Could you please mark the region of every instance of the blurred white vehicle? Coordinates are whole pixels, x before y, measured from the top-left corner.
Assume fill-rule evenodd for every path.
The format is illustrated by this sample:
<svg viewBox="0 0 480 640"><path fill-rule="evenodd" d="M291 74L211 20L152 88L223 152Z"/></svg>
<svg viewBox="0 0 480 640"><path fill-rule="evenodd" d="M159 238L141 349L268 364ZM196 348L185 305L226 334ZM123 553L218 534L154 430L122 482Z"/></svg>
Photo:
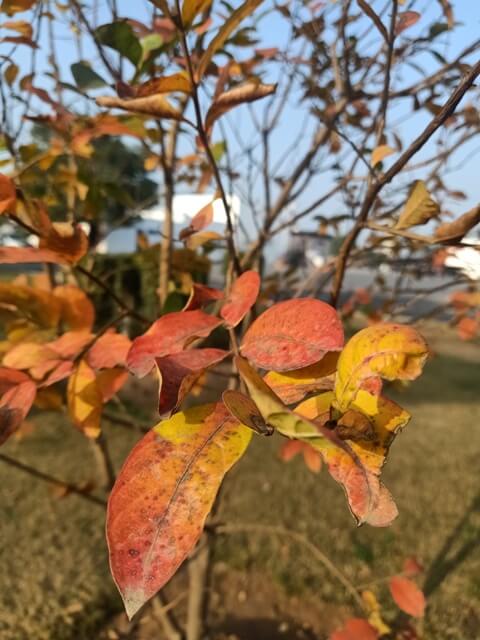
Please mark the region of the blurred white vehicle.
<svg viewBox="0 0 480 640"><path fill-rule="evenodd" d="M480 280L480 240L471 238L464 238L462 243L472 245L470 246L465 246L448 249L448 254L444 263L446 267L460 271L472 280L476 281Z"/></svg>

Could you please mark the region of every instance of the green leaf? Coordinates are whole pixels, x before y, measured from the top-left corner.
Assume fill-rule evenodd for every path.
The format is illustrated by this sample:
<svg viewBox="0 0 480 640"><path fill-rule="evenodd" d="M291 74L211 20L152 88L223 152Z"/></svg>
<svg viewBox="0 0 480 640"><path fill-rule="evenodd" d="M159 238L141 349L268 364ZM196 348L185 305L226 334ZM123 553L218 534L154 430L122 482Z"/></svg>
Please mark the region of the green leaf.
<svg viewBox="0 0 480 640"><path fill-rule="evenodd" d="M136 37L131 26L126 22L121 21L103 25L96 30L96 36L101 43L113 49L129 60L136 66L141 60L143 52L142 46Z"/></svg>
<svg viewBox="0 0 480 640"><path fill-rule="evenodd" d="M82 62L75 63L71 65L71 72L76 84L79 89L84 90L99 88L107 85L106 81L94 71L91 68L86 62L80 61Z"/></svg>
<svg viewBox="0 0 480 640"><path fill-rule="evenodd" d="M159 48L163 45L164 41L160 34L153 33L146 36L139 41L141 45L143 54L142 56L142 60L146 60L151 52Z"/></svg>

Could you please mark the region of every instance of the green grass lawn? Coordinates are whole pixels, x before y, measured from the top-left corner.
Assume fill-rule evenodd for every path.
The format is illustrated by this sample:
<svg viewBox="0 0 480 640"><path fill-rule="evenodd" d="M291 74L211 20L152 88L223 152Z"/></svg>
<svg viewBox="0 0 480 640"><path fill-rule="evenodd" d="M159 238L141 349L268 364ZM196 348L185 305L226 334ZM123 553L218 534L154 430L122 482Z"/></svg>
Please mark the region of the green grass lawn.
<svg viewBox="0 0 480 640"><path fill-rule="evenodd" d="M383 478L397 500L400 516L390 529L356 528L342 491L324 471L318 477L310 473L298 459L284 465L276 456L280 440L255 437L251 449L231 473L223 493L219 518L229 522L280 525L302 532L340 568L356 586L373 583L388 616L396 613L385 585L375 581L399 571L405 558L414 555L424 563L429 606L423 629L428 640L479 640L480 630L480 490L478 461L480 456L480 350L478 346L442 348L442 339L435 341L440 354L430 361L422 378L407 389L389 388L388 392L415 416L394 444ZM109 574L103 533L104 509L72 495L58 500L47 485L0 462L0 565L0 639L5 640L96 640L105 621L122 607ZM238 616L302 618L312 625L320 639L354 609L342 587L301 548L281 538L240 534L219 539L215 546L212 600L214 622ZM95 476L95 461L91 447L61 414L47 413L34 418L34 431L19 441L12 440L2 449L5 453L72 482L85 482ZM106 430L118 468L135 439L135 433L109 425Z"/></svg>

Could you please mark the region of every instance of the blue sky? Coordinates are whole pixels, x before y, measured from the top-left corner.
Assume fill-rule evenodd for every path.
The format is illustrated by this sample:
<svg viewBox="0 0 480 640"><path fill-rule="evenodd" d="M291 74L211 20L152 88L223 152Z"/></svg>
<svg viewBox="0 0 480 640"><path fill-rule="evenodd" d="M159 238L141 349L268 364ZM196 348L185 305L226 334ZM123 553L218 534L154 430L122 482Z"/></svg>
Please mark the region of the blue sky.
<svg viewBox="0 0 480 640"><path fill-rule="evenodd" d="M453 0L452 4L458 26L452 31L437 38L435 49L448 59L452 58L468 43L480 36L480 3L476 0ZM480 140L468 143L451 161L451 169L446 178L448 185L455 189L465 191L468 196L467 201L447 203L453 212L459 213L478 202L479 196L477 171L478 159L474 155L480 147ZM286 108L280 128L273 140L272 155L275 160L281 159L286 147L291 145L299 134L299 123L303 114L296 95L292 96ZM396 132L400 133L407 145L424 127L431 116L412 112L411 101L406 101L389 115L390 123L395 123ZM69 69L70 65L78 60L78 53L68 25L55 23L56 43L64 81L73 82ZM287 36L286 23L279 17L261 20L259 32L262 47L281 46ZM440 4L434 0L426 0L415 7L422 15L421 20L404 34L411 37L424 33L428 24L442 16ZM119 12L121 16L128 16L142 21L151 5L145 1L133 3L129 0L119 0ZM224 120L228 130L228 123L235 124L245 139L253 134L248 123L245 110L241 108ZM330 175L324 174L305 192L295 204L299 207L307 206L321 185L322 193L331 179ZM417 71L411 68L406 70L402 78L394 77L399 86L407 86L420 77ZM47 34L45 28L41 36L41 46L38 53L37 64L39 69L47 69L47 63L44 51L47 40ZM20 47L15 54L15 60L23 69L29 65L29 57L25 47ZM287 159L291 165L301 154L306 141L299 137L297 149ZM424 56L417 61L428 70L433 69L438 65L432 55L430 60ZM426 149L418 154L418 161L431 155L436 146L433 139ZM333 200L322 214L329 215L342 206L341 202ZM103 0L99 5L99 24L107 19L108 13L104 11L107 3ZM419 169L408 176L408 180L422 178L424 171ZM375 0L372 4L378 11L385 5L383 1ZM235 143L232 137L230 143L231 153L235 155ZM462 165L462 160L471 155L473 159ZM324 35L326 41L334 35L327 31ZM399 180L398 188L405 187L405 180ZM5 45L0 45L0 53L5 53ZM437 98L437 102L442 103L446 96ZM85 51L85 58L91 59L89 52ZM50 83L46 77L44 87L48 87ZM216 139L220 138L220 131L216 129ZM386 163L393 162L396 156L392 156ZM97 68L97 62L94 58L92 67ZM403 5L402 10L408 8L408 1ZM332 0L326 0L325 4L333 4ZM75 96L73 103L82 99ZM263 106L259 105L254 108L261 110ZM461 168L454 168L460 164Z"/></svg>

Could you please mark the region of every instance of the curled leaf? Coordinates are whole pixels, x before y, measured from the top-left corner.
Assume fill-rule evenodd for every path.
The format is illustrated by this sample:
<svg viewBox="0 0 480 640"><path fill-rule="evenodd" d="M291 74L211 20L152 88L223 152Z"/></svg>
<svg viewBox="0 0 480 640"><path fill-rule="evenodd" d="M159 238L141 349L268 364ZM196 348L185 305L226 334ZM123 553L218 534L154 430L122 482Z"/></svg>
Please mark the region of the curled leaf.
<svg viewBox="0 0 480 640"><path fill-rule="evenodd" d="M193 283L189 298L183 310L183 311L194 310L215 301L222 299L224 294L221 290L204 285Z"/></svg>
<svg viewBox="0 0 480 640"><path fill-rule="evenodd" d="M477 206L472 209L455 220L451 222L442 224L435 230L434 237L437 242L447 243L445 244L460 242L466 234L480 222L480 206Z"/></svg>
<svg viewBox="0 0 480 640"><path fill-rule="evenodd" d="M182 401L195 383L205 370L219 363L228 356L230 352L219 349L207 348L188 350L156 359L159 375L159 415L166 418L173 412L177 411Z"/></svg>
<svg viewBox="0 0 480 640"><path fill-rule="evenodd" d="M371 163L372 167L374 167L381 162L387 157L394 153L394 150L390 146L386 145L380 145L373 150L371 157Z"/></svg>
<svg viewBox="0 0 480 640"><path fill-rule="evenodd" d="M338 351L342 348L344 339L342 325L335 309L322 301L310 298L288 300L275 304L257 318L247 330L241 345L241 353L260 368L277 371L285 371L302 368L318 362L330 351Z"/></svg>
<svg viewBox="0 0 480 640"><path fill-rule="evenodd" d="M214 101L207 113L205 121L205 130L209 133L212 129L213 125L217 119L235 107L243 104L252 102L272 94L276 91L276 84L264 84L252 82L248 82L227 91L219 95Z"/></svg>
<svg viewBox="0 0 480 640"><path fill-rule="evenodd" d="M258 408L251 398L235 390L225 390L222 395L222 399L225 405L233 417L240 421L244 425L261 435L273 435L273 427L266 422L263 417Z"/></svg>
<svg viewBox="0 0 480 640"><path fill-rule="evenodd" d="M106 96L97 98L96 102L99 106L109 108L116 108L131 112L154 117L161 118L179 120L183 120L183 114L177 109L165 98L160 94L156 94L135 98L126 99L115 97L110 97Z"/></svg>
<svg viewBox="0 0 480 640"><path fill-rule="evenodd" d="M374 378L412 380L419 376L428 355L428 347L421 335L414 328L404 325L385 323L379 323L361 330L350 339L339 357L335 387L336 406L341 412L345 412L356 398L367 392L361 388L369 379Z"/></svg>
<svg viewBox="0 0 480 640"><path fill-rule="evenodd" d="M107 517L107 536L112 574L124 601L127 614L130 619L145 602L155 595L173 575L200 538L206 518L211 509L219 487L226 473L245 451L251 438L251 431L232 418L221 403L191 408L159 423L134 448L127 459L110 494Z"/></svg>

